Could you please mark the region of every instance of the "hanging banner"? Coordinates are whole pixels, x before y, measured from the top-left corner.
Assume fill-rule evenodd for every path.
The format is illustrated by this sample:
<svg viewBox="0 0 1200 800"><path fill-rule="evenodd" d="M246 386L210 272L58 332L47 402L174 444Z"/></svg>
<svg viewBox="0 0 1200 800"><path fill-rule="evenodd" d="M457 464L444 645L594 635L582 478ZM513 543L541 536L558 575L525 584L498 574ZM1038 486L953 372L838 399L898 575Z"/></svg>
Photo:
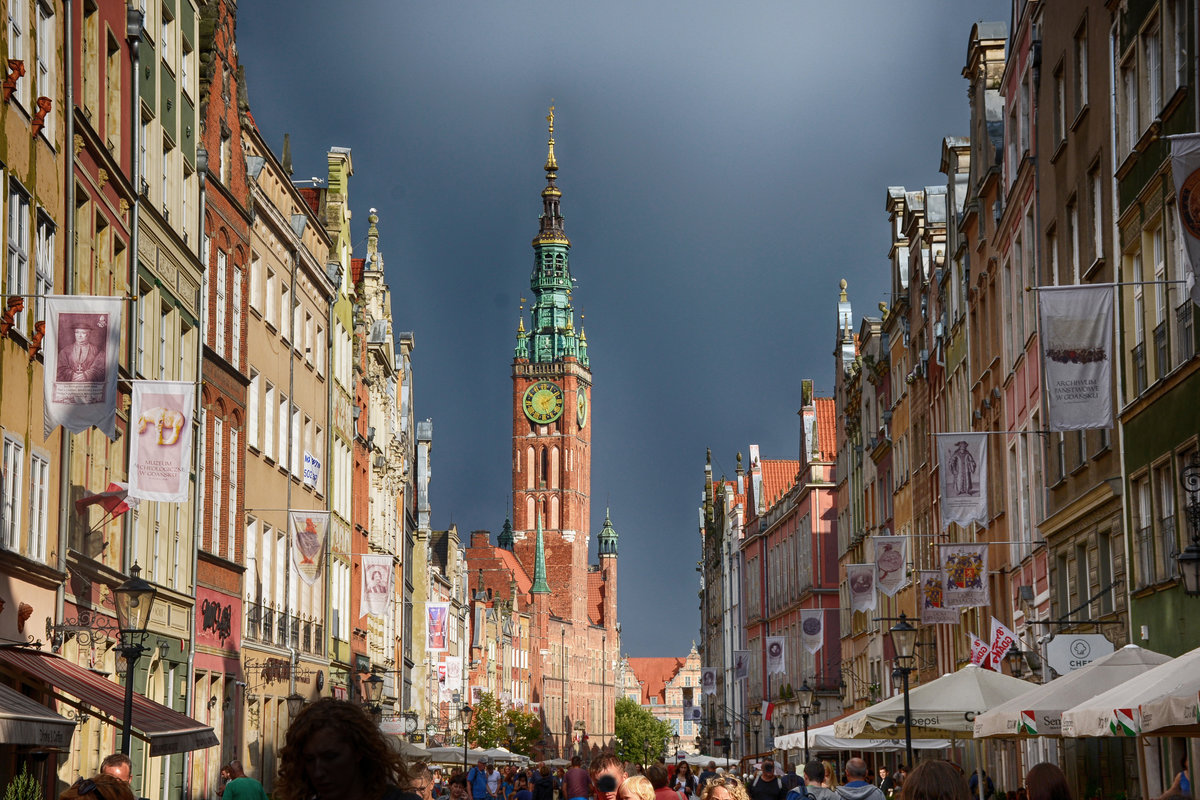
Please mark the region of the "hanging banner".
<svg viewBox="0 0 1200 800"><path fill-rule="evenodd" d="M958 622L959 612L953 609L946 608L943 603L943 588L941 572L936 570L919 571L920 591L922 602L920 617L922 624L953 624Z"/></svg>
<svg viewBox="0 0 1200 800"><path fill-rule="evenodd" d="M427 642L426 648L428 652L444 652L447 647L447 627L449 620L449 602L426 602L426 620Z"/></svg>
<svg viewBox="0 0 1200 800"><path fill-rule="evenodd" d="M314 585L323 573L324 554L330 515L329 511L291 510L288 514L289 531L292 541L292 561L301 579L309 586Z"/></svg>
<svg viewBox="0 0 1200 800"><path fill-rule="evenodd" d="M1164 137L1169 139L1172 174L1177 197L1177 205L1180 235L1191 274L1190 296L1193 303L1200 303L1200 134L1193 133Z"/></svg>
<svg viewBox="0 0 1200 800"><path fill-rule="evenodd" d="M975 665L986 668L990 668L989 650L990 650L988 643L982 640L973 633L968 633L970 640L970 651L971 649L970 662Z"/></svg>
<svg viewBox="0 0 1200 800"><path fill-rule="evenodd" d="M1113 289L1111 285L1062 288L1041 287L1038 294L1049 430L1058 431L1112 427L1112 389Z"/></svg>
<svg viewBox="0 0 1200 800"><path fill-rule="evenodd" d="M191 469L192 419L196 386L189 381L132 381L132 403L130 413L130 462L128 496L136 499L169 502L187 502L189 494Z"/></svg>
<svg viewBox="0 0 1200 800"><path fill-rule="evenodd" d="M1016 640L1015 634L995 617L991 617L991 642L989 648L990 665L992 669L999 672L1005 656Z"/></svg>
<svg viewBox="0 0 1200 800"><path fill-rule="evenodd" d="M708 695L716 695L716 684L717 672L716 668L708 667L703 667L701 677L703 694Z"/></svg>
<svg viewBox="0 0 1200 800"><path fill-rule="evenodd" d="M878 589L889 597L894 596L903 587L908 584L907 571L907 537L901 536L872 536L875 557L874 561Z"/></svg>
<svg viewBox="0 0 1200 800"><path fill-rule="evenodd" d="M984 433L964 433L942 433L936 435L939 468L940 502L943 532L952 522L964 526L974 522L986 527L988 520L987 490L988 435Z"/></svg>
<svg viewBox="0 0 1200 800"><path fill-rule="evenodd" d="M945 608L956 608L988 605L990 598L987 578L988 544L963 544L940 544L940 550L942 569L943 603Z"/></svg>
<svg viewBox="0 0 1200 800"><path fill-rule="evenodd" d="M814 654L822 648L824 639L823 622L825 613L825 609L809 609L801 611L801 622L802 644L806 651Z"/></svg>
<svg viewBox="0 0 1200 800"><path fill-rule="evenodd" d="M747 679L749 674L750 650L734 650L734 680L740 680Z"/></svg>
<svg viewBox="0 0 1200 800"><path fill-rule="evenodd" d="M875 564L848 564L846 568L846 578L850 593L851 610L864 612L876 609L875 577Z"/></svg>
<svg viewBox="0 0 1200 800"><path fill-rule="evenodd" d="M461 656L448 656L445 661L446 667L446 684L453 689L461 686L462 682L462 668L463 662Z"/></svg>
<svg viewBox="0 0 1200 800"><path fill-rule="evenodd" d="M361 588L360 617L369 614L382 617L386 614L388 603L393 594L394 578L393 560L391 555L363 555L361 565Z"/></svg>
<svg viewBox="0 0 1200 800"><path fill-rule="evenodd" d="M68 296L53 295L45 297L45 332L43 343L44 437L48 438L59 424L71 433L80 433L93 425L111 439L116 439L117 378L124 297Z"/></svg>
<svg viewBox="0 0 1200 800"><path fill-rule="evenodd" d="M767 657L766 662L768 675L778 673L785 673L785 649L784 647L785 637L781 636L766 636L766 647Z"/></svg>

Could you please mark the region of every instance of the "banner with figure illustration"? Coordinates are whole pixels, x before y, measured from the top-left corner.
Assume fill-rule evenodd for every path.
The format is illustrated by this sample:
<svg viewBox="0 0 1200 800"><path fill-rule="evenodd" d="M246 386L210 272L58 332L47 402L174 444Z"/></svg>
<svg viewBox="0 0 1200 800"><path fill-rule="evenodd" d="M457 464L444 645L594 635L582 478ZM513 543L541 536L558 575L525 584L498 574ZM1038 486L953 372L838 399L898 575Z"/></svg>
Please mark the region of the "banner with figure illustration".
<svg viewBox="0 0 1200 800"><path fill-rule="evenodd" d="M953 624L958 622L959 611L944 607L942 574L939 570L919 571L920 594L921 602L920 619L922 624Z"/></svg>
<svg viewBox="0 0 1200 800"><path fill-rule="evenodd" d="M1191 279L1190 294L1192 302L1200 304L1200 132L1163 137L1169 140L1171 166L1177 201L1179 239L1183 245L1183 255L1190 266Z"/></svg>
<svg viewBox="0 0 1200 800"><path fill-rule="evenodd" d="M767 655L766 662L768 675L786 672L785 657L785 637L781 636L766 636L766 649Z"/></svg>
<svg viewBox="0 0 1200 800"><path fill-rule="evenodd" d="M301 579L309 586L314 585L323 574L324 556L329 524L330 511L290 510L288 514L289 533L292 543L292 561Z"/></svg>
<svg viewBox="0 0 1200 800"><path fill-rule="evenodd" d="M824 632L823 626L825 609L809 609L801 611L801 624L802 644L806 651L812 654L820 650L823 646Z"/></svg>
<svg viewBox="0 0 1200 800"><path fill-rule="evenodd" d="M734 650L734 680L740 680L747 679L749 674L750 650Z"/></svg>
<svg viewBox="0 0 1200 800"><path fill-rule="evenodd" d="M852 611L860 611L864 612L876 609L875 576L875 564L847 564L846 569L846 579L850 594L850 604Z"/></svg>
<svg viewBox="0 0 1200 800"><path fill-rule="evenodd" d="M196 386L192 382L169 381L139 381L132 381L132 400L130 414L130 461L128 496L136 499L166 502L184 502L188 501L191 482L192 419Z"/></svg>
<svg viewBox="0 0 1200 800"><path fill-rule="evenodd" d="M988 583L988 544L939 544L940 554L944 608L954 608L984 606L989 604L990 598Z"/></svg>
<svg viewBox="0 0 1200 800"><path fill-rule="evenodd" d="M873 541L877 588L890 598L908 583L907 572L907 536L875 536L870 538Z"/></svg>
<svg viewBox="0 0 1200 800"><path fill-rule="evenodd" d="M716 695L716 687L717 669L712 667L704 667L701 671L701 679L703 694L708 695Z"/></svg>
<svg viewBox="0 0 1200 800"><path fill-rule="evenodd" d="M445 651L447 647L447 642L449 619L449 602L426 602L426 634L427 642L426 651L432 653Z"/></svg>
<svg viewBox="0 0 1200 800"><path fill-rule="evenodd" d="M1113 424L1112 382L1113 285L1106 284L1094 286L1039 287L1040 336L1043 350L1044 382L1048 409L1047 428L1052 431L1111 428Z"/></svg>
<svg viewBox="0 0 1200 800"><path fill-rule="evenodd" d="M952 522L966 527L973 522L985 526L988 522L987 484L988 450L988 433L937 433L936 441L939 470L940 505L943 532Z"/></svg>
<svg viewBox="0 0 1200 800"><path fill-rule="evenodd" d="M111 439L116 440L117 381L123 309L126 299L121 297L75 296L45 296L45 325L43 342L44 437L48 438L59 424L71 433L80 433L94 426Z"/></svg>
<svg viewBox="0 0 1200 800"><path fill-rule="evenodd" d="M388 603L393 594L394 578L393 559L392 555L364 554L361 558L361 588L360 617L369 614L382 617L386 614Z"/></svg>

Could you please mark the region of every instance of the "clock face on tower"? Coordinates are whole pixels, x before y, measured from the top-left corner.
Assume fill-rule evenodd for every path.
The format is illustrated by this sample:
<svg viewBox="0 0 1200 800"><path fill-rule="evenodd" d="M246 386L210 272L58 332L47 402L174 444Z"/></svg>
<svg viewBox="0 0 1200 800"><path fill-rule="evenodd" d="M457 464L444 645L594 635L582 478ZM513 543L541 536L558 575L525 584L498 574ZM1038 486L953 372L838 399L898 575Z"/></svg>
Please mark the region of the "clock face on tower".
<svg viewBox="0 0 1200 800"><path fill-rule="evenodd" d="M532 421L539 424L546 424L554 421L560 417L563 409L564 401L562 389L553 382L545 381L540 381L529 386L524 395L522 404L526 416Z"/></svg>
<svg viewBox="0 0 1200 800"><path fill-rule="evenodd" d="M577 424L581 428L586 426L589 408L587 394L583 386L577 388Z"/></svg>

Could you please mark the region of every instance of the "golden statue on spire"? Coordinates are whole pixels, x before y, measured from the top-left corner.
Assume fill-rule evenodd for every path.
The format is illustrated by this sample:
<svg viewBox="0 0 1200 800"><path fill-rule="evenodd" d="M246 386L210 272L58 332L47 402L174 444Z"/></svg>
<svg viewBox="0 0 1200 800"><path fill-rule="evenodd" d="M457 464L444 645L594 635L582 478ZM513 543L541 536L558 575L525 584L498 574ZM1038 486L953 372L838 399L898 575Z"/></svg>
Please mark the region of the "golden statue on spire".
<svg viewBox="0 0 1200 800"><path fill-rule="evenodd" d="M557 170L557 165L554 150L554 116L555 106L552 98L552 100L547 117L549 131L547 160L544 169L551 174L547 177L552 181L554 177L553 173Z"/></svg>
<svg viewBox="0 0 1200 800"><path fill-rule="evenodd" d="M554 116L555 106L552 99L552 103L549 107L549 112L546 118L549 125L549 132L552 137L554 129Z"/></svg>

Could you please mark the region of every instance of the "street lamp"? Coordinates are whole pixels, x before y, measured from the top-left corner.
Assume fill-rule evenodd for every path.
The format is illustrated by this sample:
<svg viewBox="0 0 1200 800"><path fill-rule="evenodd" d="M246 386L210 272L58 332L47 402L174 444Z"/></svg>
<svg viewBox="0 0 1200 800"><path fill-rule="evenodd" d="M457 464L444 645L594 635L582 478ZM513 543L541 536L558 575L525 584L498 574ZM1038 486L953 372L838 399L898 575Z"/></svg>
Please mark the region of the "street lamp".
<svg viewBox="0 0 1200 800"><path fill-rule="evenodd" d="M681 740L679 734L675 733L672 737L672 744L674 751L673 758L678 758Z"/></svg>
<svg viewBox="0 0 1200 800"><path fill-rule="evenodd" d="M506 722L505 729L507 734L509 749L512 748L516 732L516 726L512 721Z"/></svg>
<svg viewBox="0 0 1200 800"><path fill-rule="evenodd" d="M895 654L896 670L902 676L904 697L904 715L906 754L906 764L910 766L914 763L912 746L909 686L909 675L914 669L914 654L918 630L908 622L905 612L902 611L898 622L889 629Z"/></svg>
<svg viewBox="0 0 1200 800"><path fill-rule="evenodd" d="M293 692L285 697L289 716L289 720L294 719L302 710L306 702L303 696L296 692Z"/></svg>
<svg viewBox="0 0 1200 800"><path fill-rule="evenodd" d="M814 699L815 691L808 685L806 678L797 692L797 696L799 705L799 712L803 722L804 736L804 756L806 765L810 758L810 754L808 732L808 727L809 717L815 712L814 703Z"/></svg>
<svg viewBox="0 0 1200 800"><path fill-rule="evenodd" d="M463 725L463 746L464 770L467 770L468 754L468 733L470 724L474 710L470 705L464 702L459 710L460 715Z"/></svg>
<svg viewBox="0 0 1200 800"><path fill-rule="evenodd" d="M1012 677L1021 678L1023 671L1023 653L1017 646L1014 640L1010 645L1010 647L1004 658L1008 664Z"/></svg>
<svg viewBox="0 0 1200 800"><path fill-rule="evenodd" d="M1176 557L1183 582L1185 594L1191 596L1200 596L1200 451L1192 456L1188 464L1181 472L1180 481L1188 496L1185 511L1191 529L1192 537L1191 543Z"/></svg>
<svg viewBox="0 0 1200 800"><path fill-rule="evenodd" d="M762 714L761 710L756 708L749 713L750 721L750 726L754 739L754 753L751 755L757 755L758 751L758 737L762 724Z"/></svg>
<svg viewBox="0 0 1200 800"><path fill-rule="evenodd" d="M138 658L148 649L143 645L157 592L153 585L140 578L140 568L136 562L130 567L130 578L115 588L115 606L120 643L118 648L126 661L124 709L121 752L126 755L130 754L134 667Z"/></svg>

